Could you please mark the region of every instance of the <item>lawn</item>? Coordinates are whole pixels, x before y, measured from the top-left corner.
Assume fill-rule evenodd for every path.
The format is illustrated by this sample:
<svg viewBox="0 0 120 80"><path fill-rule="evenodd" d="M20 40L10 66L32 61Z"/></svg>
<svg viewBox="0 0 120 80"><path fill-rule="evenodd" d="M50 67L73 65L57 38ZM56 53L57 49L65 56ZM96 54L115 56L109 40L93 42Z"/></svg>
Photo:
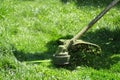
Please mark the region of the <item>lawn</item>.
<svg viewBox="0 0 120 80"><path fill-rule="evenodd" d="M79 64L75 65L71 65L59 67L57 67L51 63L52 55L55 53L58 46L58 41L60 38L69 39L71 38L85 26L86 26L91 19L92 19L109 4L113 0L0 0L0 80L97 80L95 79L102 80L119 80L120 78L120 35L120 2L113 8L99 21L86 33L80 39L87 41L97 44L101 47L102 51L100 56L94 55L89 56L82 58L81 56L80 59Z"/></svg>

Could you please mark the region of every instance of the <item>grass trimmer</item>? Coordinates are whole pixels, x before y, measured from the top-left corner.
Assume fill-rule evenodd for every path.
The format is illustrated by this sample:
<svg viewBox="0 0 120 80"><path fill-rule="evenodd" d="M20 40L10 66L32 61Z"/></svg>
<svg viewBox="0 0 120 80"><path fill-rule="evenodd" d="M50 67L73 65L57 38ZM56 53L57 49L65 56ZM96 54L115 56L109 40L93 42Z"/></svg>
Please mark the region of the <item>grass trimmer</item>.
<svg viewBox="0 0 120 80"><path fill-rule="evenodd" d="M101 49L98 45L88 42L86 42L82 40L78 40L81 36L91 28L98 20L104 16L104 14L106 14L113 6L119 2L119 0L115 0L113 1L100 13L99 12L99 16L98 14L90 23L87 24L89 25L86 26L77 34L71 39L69 40L60 40L62 43L63 44L58 46L58 50L56 52L53 56L53 63L57 65L65 65L71 63L69 62L70 60L70 56L72 56L68 53L72 50L76 50L76 51L81 48L86 48L86 45L88 49L84 49L87 50L89 49L90 51L92 48L96 48L92 50L95 51L93 50L100 51Z"/></svg>

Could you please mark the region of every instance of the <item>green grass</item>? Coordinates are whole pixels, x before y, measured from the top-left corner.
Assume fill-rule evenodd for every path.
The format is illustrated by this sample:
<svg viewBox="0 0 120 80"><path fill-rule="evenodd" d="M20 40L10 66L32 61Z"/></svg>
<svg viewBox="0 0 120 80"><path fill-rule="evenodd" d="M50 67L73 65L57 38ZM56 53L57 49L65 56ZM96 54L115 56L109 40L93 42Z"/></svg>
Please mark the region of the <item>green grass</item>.
<svg viewBox="0 0 120 80"><path fill-rule="evenodd" d="M61 67L57 67L53 65L50 61L58 46L57 40L61 38L70 38L76 34L78 32L94 17L102 10L106 7L105 6L112 0L98 0L62 0L2 0L4 1L0 1L0 80L97 80L95 79L102 80L119 80L120 78L120 68L119 70L120 62L120 36L119 38L120 32L120 9L119 4L117 5L112 9L97 23L84 35L83 34L82 39L91 42L95 43L101 46L102 50L102 55L100 56L95 56L93 55L84 57L83 59L81 55L79 60L79 64Z"/></svg>

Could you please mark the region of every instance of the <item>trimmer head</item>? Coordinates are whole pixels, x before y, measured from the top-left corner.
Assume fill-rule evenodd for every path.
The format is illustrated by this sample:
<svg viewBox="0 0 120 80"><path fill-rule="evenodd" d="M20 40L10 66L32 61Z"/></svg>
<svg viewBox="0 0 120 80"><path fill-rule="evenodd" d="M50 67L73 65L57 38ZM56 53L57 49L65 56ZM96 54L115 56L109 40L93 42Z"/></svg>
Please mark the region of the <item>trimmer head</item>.
<svg viewBox="0 0 120 80"><path fill-rule="evenodd" d="M81 40L77 40L73 43L69 49L66 49L66 48L65 44L68 43L69 40L60 40L61 45L59 46L57 51L56 54L53 55L53 63L56 65L65 65L70 63L70 56L74 55L74 52L77 52L81 49L86 51L90 51L94 53L95 54L96 54L100 53L101 49L98 45L88 42L86 42ZM68 53L68 52L72 52L73 53ZM79 53L81 53L80 51Z"/></svg>
<svg viewBox="0 0 120 80"><path fill-rule="evenodd" d="M61 45L57 48L59 49L57 50L56 54L53 55L53 63L57 65L64 65L69 64L70 56L68 53L68 51L66 51L65 46Z"/></svg>

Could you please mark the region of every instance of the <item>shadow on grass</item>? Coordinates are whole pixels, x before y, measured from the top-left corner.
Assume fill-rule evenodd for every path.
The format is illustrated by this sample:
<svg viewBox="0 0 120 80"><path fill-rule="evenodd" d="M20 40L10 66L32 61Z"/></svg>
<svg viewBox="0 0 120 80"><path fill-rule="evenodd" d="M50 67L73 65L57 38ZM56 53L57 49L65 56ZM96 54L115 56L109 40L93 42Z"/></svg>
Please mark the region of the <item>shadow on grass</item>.
<svg viewBox="0 0 120 80"><path fill-rule="evenodd" d="M87 6L90 7L88 6L98 7L102 7L106 6L111 2L114 0L59 0L64 4L66 4L68 2L74 2L75 3L77 7L83 6ZM120 4L119 2L117 6L118 8L119 6L118 5Z"/></svg>
<svg viewBox="0 0 120 80"><path fill-rule="evenodd" d="M101 53L102 55L86 54L83 56L84 55L80 53L80 52L75 55L70 54L73 56L71 60L71 64L66 66L62 66L62 68L65 68L69 70L73 70L78 66L86 66L91 67L95 69L109 69L111 65L113 65L117 63L119 60L120 62L120 36L119 38L120 32L120 28L116 28L115 30L111 30L108 28L103 28L98 30L97 30L94 32L89 32L85 34L82 38L83 40L91 42L99 45L102 49L102 53ZM48 51L47 52L39 53L29 54L31 53L25 53L21 51L14 51L14 54L19 61L29 61L40 60L51 59L53 54L54 54L57 49L58 45L59 45L58 41L51 41L47 43L46 46L48 49ZM68 39L72 37L73 36L66 36L68 37L63 37L63 39ZM56 66L55 65L51 65L48 67L56 68ZM57 66L57 68L61 68L61 66ZM74 51L73 54L75 54Z"/></svg>
<svg viewBox="0 0 120 80"><path fill-rule="evenodd" d="M14 49L14 52L13 52L15 56L17 59L18 60L22 62L25 61L29 61L42 60L49 59L53 56L52 55L55 51L58 44L54 41L51 41L51 42L46 45L46 46L48 49L48 51L44 52L28 53L24 53L23 51L20 51L16 49ZM53 47L54 45L54 49L52 49Z"/></svg>

